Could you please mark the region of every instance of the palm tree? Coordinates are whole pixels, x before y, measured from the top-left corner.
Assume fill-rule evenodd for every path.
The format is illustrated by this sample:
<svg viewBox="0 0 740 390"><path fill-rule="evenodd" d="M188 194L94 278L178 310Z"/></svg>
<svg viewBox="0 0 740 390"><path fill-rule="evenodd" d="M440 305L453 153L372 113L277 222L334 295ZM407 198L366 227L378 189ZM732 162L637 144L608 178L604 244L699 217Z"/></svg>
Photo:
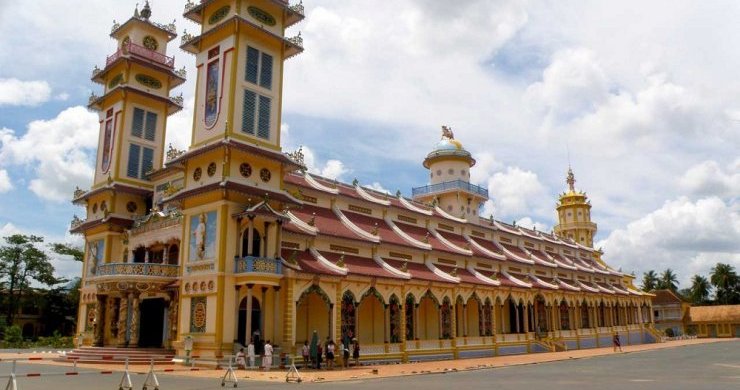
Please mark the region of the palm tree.
<svg viewBox="0 0 740 390"><path fill-rule="evenodd" d="M675 292L677 289L679 283L678 282L676 274L669 268L662 273L657 287L661 289L668 289Z"/></svg>
<svg viewBox="0 0 740 390"><path fill-rule="evenodd" d="M642 291L649 292L655 290L658 280L656 272L653 270L649 270L643 274L642 285Z"/></svg>
<svg viewBox="0 0 740 390"><path fill-rule="evenodd" d="M735 272L734 267L728 264L718 263L712 270L710 279L716 290L716 299L718 303L725 304L729 304L738 303L740 292L740 281L737 274Z"/></svg>
<svg viewBox="0 0 740 390"><path fill-rule="evenodd" d="M693 304L698 304L704 303L708 300L709 294L710 286L709 282L706 277L699 275L694 275L691 281L692 283L690 290L689 288L690 298Z"/></svg>

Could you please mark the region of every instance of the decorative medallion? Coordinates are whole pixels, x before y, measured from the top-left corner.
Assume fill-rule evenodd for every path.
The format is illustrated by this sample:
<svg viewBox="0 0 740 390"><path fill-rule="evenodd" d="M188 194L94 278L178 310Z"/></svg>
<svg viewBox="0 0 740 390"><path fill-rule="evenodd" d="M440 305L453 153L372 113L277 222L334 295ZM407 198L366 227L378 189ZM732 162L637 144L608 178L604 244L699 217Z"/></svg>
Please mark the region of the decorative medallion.
<svg viewBox="0 0 740 390"><path fill-rule="evenodd" d="M213 281L212 280L208 282L208 287L209 291L212 291L214 289L214 285L215 286Z"/></svg>
<svg viewBox="0 0 740 390"><path fill-rule="evenodd" d="M230 6L229 5L225 5L212 13L208 20L208 24L211 25L217 23L227 16L230 10Z"/></svg>
<svg viewBox="0 0 740 390"><path fill-rule="evenodd" d="M215 162L211 162L208 166L207 169L207 173L209 177L213 177L216 172L216 169L217 167Z"/></svg>
<svg viewBox="0 0 740 390"><path fill-rule="evenodd" d="M156 39L150 35L148 35L144 37L143 42L144 47L150 50L155 51L156 51L158 47L158 43Z"/></svg>
<svg viewBox="0 0 740 390"><path fill-rule="evenodd" d="M151 287L149 283L137 283L136 286L137 290L141 291L145 291L149 289Z"/></svg>
<svg viewBox="0 0 740 390"><path fill-rule="evenodd" d="M261 23L269 26L273 26L277 23L274 17L265 11L259 8L252 6L248 6L248 13L254 18Z"/></svg>
<svg viewBox="0 0 740 390"><path fill-rule="evenodd" d="M131 214L132 213L136 212L137 208L138 207L136 203L132 201L129 201L126 206L127 212L128 210Z"/></svg>
<svg viewBox="0 0 740 390"><path fill-rule="evenodd" d="M271 178L271 174L269 170L265 168L262 168L260 171L260 178L261 178L263 182L269 182Z"/></svg>
<svg viewBox="0 0 740 390"><path fill-rule="evenodd" d="M118 288L116 289L123 291L128 289L128 283L124 282L119 282L116 287Z"/></svg>
<svg viewBox="0 0 740 390"><path fill-rule="evenodd" d="M194 284L193 282L192 288L193 292L197 292L198 290L198 284L196 281Z"/></svg>
<svg viewBox="0 0 740 390"><path fill-rule="evenodd" d="M195 169L193 173L193 178L195 181L199 181L201 179L202 173L202 169L199 167Z"/></svg>
<svg viewBox="0 0 740 390"><path fill-rule="evenodd" d="M98 209L98 207L97 203L94 203L92 207L92 214L97 213Z"/></svg>
<svg viewBox="0 0 740 390"><path fill-rule="evenodd" d="M190 333L205 333L206 329L207 309L207 302L206 297L193 297L191 300L191 310Z"/></svg>
<svg viewBox="0 0 740 390"><path fill-rule="evenodd" d="M136 81L148 88L155 89L160 89L162 86L162 82L153 77L145 74L137 74L135 77Z"/></svg>
<svg viewBox="0 0 740 390"><path fill-rule="evenodd" d="M186 293L189 293L191 289L190 283L186 283L184 288Z"/></svg>
<svg viewBox="0 0 740 390"><path fill-rule="evenodd" d="M206 289L206 282L204 281L203 280L200 284L200 289L201 291L205 291Z"/></svg>
<svg viewBox="0 0 740 390"><path fill-rule="evenodd" d="M247 178L251 176L252 172L252 168L250 164L246 163L241 163L243 164L240 164L239 170L242 176Z"/></svg>
<svg viewBox="0 0 740 390"><path fill-rule="evenodd" d="M108 88L111 89L120 84L123 80L123 76L122 74L118 74L112 78L111 79L108 84Z"/></svg>
<svg viewBox="0 0 740 390"><path fill-rule="evenodd" d="M107 211L107 203L106 201L102 201L100 205L100 210L103 212Z"/></svg>

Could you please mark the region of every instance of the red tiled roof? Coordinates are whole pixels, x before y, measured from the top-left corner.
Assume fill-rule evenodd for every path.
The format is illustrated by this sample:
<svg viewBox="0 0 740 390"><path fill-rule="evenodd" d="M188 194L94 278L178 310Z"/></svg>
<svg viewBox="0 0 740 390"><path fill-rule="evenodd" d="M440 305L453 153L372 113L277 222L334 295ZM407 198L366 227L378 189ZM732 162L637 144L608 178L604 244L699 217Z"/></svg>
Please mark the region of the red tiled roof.
<svg viewBox="0 0 740 390"><path fill-rule="evenodd" d="M406 223L395 222L396 226L400 229L405 233L413 238L418 241L423 242L427 239L433 250L449 253L456 254L460 253L449 248L443 244L436 238L425 228L413 225L405 224Z"/></svg>
<svg viewBox="0 0 740 390"><path fill-rule="evenodd" d="M337 217L332 210L305 204L302 208L290 210L292 214L307 224L314 217L314 225L319 231L319 233L327 235L355 240L360 240L367 241L362 237L355 233L345 226Z"/></svg>
<svg viewBox="0 0 740 390"><path fill-rule="evenodd" d="M344 254L344 263L347 268L349 273L358 275L376 277L399 279L404 279L404 278L391 273L383 268L371 258L367 258ZM333 263L335 263L340 259L341 254L330 252L319 251L322 256Z"/></svg>
<svg viewBox="0 0 740 390"><path fill-rule="evenodd" d="M414 279L432 281L438 282L453 283L438 276L424 264L419 263L407 262L407 272L411 274L413 280ZM401 269L403 262L398 260L383 258L383 260L393 267L397 269Z"/></svg>
<svg viewBox="0 0 740 390"><path fill-rule="evenodd" d="M336 276L340 276L341 274L321 265L316 258L315 259L307 249L303 251L297 251L296 260L302 271L308 273L328 275ZM281 252L283 259L289 259L295 250L290 249L283 249Z"/></svg>
<svg viewBox="0 0 740 390"><path fill-rule="evenodd" d="M540 250L532 249L528 249L530 253L532 253L533 258L535 258L537 262L546 266L553 267L557 267L557 264L554 263L550 261L545 253Z"/></svg>
<svg viewBox="0 0 740 390"><path fill-rule="evenodd" d="M466 239L461 235L456 234L443 231L438 229L437 232L445 239L461 249L465 249L467 245L470 246Z"/></svg>
<svg viewBox="0 0 740 390"><path fill-rule="evenodd" d="M497 247L492 243L484 239L480 239L470 235L470 239L476 241L474 242L491 252L504 256L504 253ZM501 260L490 256L476 249L475 250L475 246L470 246L476 256L483 256L487 258L493 258L491 259Z"/></svg>
<svg viewBox="0 0 740 390"><path fill-rule="evenodd" d="M383 219L376 218L361 214L342 210L342 213L353 223L361 229L371 234L376 226L377 226L379 236L382 242L405 246L409 246L409 244L392 230Z"/></svg>
<svg viewBox="0 0 740 390"><path fill-rule="evenodd" d="M680 304L685 301L678 295L672 291L667 289L663 289L661 290L656 290L651 293L656 295L652 299L653 306L654 305Z"/></svg>
<svg viewBox="0 0 740 390"><path fill-rule="evenodd" d="M465 268L457 268L457 277L463 282L473 284L484 285L488 285L476 277ZM436 264L435 266L440 269L444 272L448 274L452 275L454 267Z"/></svg>

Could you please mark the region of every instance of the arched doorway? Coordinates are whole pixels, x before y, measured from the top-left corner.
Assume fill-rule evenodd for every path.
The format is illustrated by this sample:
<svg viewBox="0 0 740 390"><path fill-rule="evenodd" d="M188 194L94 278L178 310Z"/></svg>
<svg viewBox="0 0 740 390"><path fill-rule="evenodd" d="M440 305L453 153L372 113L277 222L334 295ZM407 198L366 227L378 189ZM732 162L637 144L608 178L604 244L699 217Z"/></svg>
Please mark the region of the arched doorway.
<svg viewBox="0 0 740 390"><path fill-rule="evenodd" d="M562 330L571 330L570 311L569 307L566 301L562 300L559 306L560 328Z"/></svg>
<svg viewBox="0 0 740 390"><path fill-rule="evenodd" d="M262 342L262 332L261 328L262 320L262 313L260 303L256 297L252 296L251 330L252 334L248 339L246 334L247 314L247 297L245 297L241 300L239 308L239 314L238 325L237 340L243 345L247 345L250 338L254 338L256 332L260 340L254 339L256 350L259 345L258 341Z"/></svg>
<svg viewBox="0 0 740 390"><path fill-rule="evenodd" d="M302 345L304 341L311 341L313 331L317 331L320 340L323 340L329 333L331 325L330 316L332 305L327 295L317 286L312 286L302 294L296 303L296 343Z"/></svg>
<svg viewBox="0 0 740 390"><path fill-rule="evenodd" d="M381 344L385 342L385 328L384 303L378 292L373 287L362 298L357 308L357 317L361 319L357 324L357 337L361 344Z"/></svg>
<svg viewBox="0 0 740 390"><path fill-rule="evenodd" d="M164 298L155 298L151 299L143 299L139 305L140 316L139 329L139 341L138 346L142 347L161 348L163 344L165 330L164 327L166 303Z"/></svg>
<svg viewBox="0 0 740 390"><path fill-rule="evenodd" d="M435 340L441 338L440 319L440 306L437 301L431 293L427 293L420 301L418 308L417 321L418 319L418 338L424 340Z"/></svg>

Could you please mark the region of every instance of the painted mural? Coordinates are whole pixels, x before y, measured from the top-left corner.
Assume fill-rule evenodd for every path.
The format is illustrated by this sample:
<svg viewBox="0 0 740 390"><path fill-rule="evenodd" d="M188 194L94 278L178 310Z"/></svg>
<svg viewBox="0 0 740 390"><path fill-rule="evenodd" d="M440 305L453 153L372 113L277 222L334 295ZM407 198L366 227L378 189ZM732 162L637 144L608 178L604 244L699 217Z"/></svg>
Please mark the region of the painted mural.
<svg viewBox="0 0 740 390"><path fill-rule="evenodd" d="M217 219L216 210L206 213L202 213L191 216L190 221L190 240L189 261L197 261L211 259L215 258L216 225Z"/></svg>
<svg viewBox="0 0 740 390"><path fill-rule="evenodd" d="M93 275L96 271L97 267L103 263L104 251L104 239L88 242L89 264L89 273Z"/></svg>
<svg viewBox="0 0 740 390"><path fill-rule="evenodd" d="M105 124L104 138L103 147L102 163L101 169L103 173L107 173L110 167L112 147L113 129L113 119L108 119Z"/></svg>
<svg viewBox="0 0 740 390"><path fill-rule="evenodd" d="M216 122L218 115L218 105L219 65L219 61L215 60L208 64L206 72L205 107L205 114L204 121L206 127L212 127Z"/></svg>

